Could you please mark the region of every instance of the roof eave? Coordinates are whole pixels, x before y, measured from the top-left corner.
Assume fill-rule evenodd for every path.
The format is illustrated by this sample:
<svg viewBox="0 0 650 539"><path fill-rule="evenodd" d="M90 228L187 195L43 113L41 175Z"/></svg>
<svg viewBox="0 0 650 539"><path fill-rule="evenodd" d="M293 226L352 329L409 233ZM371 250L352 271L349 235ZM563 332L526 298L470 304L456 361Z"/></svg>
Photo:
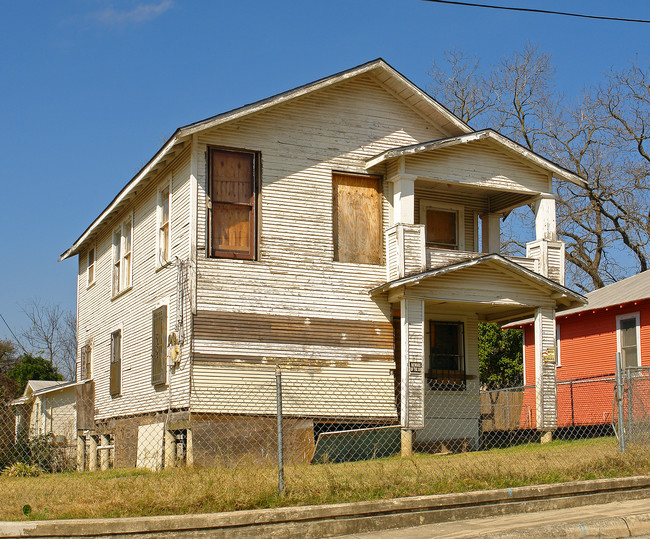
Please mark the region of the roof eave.
<svg viewBox="0 0 650 539"><path fill-rule="evenodd" d="M151 159L126 185L116 196L113 200L75 242L72 246L62 253L58 261L62 261L79 253L81 245L88 239L116 208L119 204L123 202L131 193L169 152L183 137L178 128L176 131L161 148Z"/></svg>

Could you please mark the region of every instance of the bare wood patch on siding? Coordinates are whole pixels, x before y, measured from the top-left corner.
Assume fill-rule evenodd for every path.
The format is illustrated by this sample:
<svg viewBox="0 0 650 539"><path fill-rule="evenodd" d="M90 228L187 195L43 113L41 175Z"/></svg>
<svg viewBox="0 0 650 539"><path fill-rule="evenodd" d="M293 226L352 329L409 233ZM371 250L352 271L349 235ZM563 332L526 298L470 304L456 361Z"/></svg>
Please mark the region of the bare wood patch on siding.
<svg viewBox="0 0 650 539"><path fill-rule="evenodd" d="M392 349L393 345L392 324L388 321L384 322L332 319L306 317L239 313L220 311L200 311L195 318L195 337L200 340L256 342L329 346L358 347Z"/></svg>

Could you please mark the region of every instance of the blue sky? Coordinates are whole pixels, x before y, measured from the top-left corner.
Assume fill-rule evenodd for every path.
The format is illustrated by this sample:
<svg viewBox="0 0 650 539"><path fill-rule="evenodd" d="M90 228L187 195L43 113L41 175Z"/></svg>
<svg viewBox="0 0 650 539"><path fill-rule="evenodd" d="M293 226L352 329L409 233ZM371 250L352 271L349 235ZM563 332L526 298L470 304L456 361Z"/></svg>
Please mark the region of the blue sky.
<svg viewBox="0 0 650 539"><path fill-rule="evenodd" d="M145 164L175 128L320 78L381 56L419 86L425 88L431 62L453 46L481 56L485 63L494 62L531 42L553 56L559 85L569 95L578 94L583 86L598 81L605 70L622 66L636 57L648 65L650 25L601 21L444 5L417 0L360 0L282 3L269 1L206 2L173 0L60 0L56 2L20 1L5 4L0 22L0 120L0 158L2 163L0 205L3 261L0 265L0 312L17 332L27 324L19 306L33 298L75 309L76 260L56 261L141 166ZM550 9L611 16L650 19L650 3L646 0L609 1L601 0L547 1L517 0L492 0L491 4ZM7 329L0 321L0 337L9 337Z"/></svg>

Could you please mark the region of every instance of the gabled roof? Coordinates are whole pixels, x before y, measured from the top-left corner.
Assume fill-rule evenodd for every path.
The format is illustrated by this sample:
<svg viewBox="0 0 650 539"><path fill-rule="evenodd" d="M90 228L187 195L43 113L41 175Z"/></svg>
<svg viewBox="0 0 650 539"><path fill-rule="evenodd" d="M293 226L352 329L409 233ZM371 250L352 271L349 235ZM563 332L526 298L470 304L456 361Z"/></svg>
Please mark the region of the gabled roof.
<svg viewBox="0 0 650 539"><path fill-rule="evenodd" d="M364 74L371 74L381 83L422 114L427 116L443 130L451 134L472 132L471 128L452 113L383 60L380 58L273 96L194 123L178 128L170 138L142 169L137 173L75 242L59 257L60 261L78 254L84 242L119 209L120 205L128 201L145 179L156 173L163 164L187 144L193 134L250 115L321 89L331 86Z"/></svg>
<svg viewBox="0 0 650 539"><path fill-rule="evenodd" d="M569 289L498 254L493 253L476 258L437 268L391 281L369 291L372 296L403 286L408 287L417 285L423 280L462 270L470 267L491 264L496 264L503 267L528 279L534 285L540 286L553 292L554 299L564 300L570 304L583 304L588 300L580 294Z"/></svg>
<svg viewBox="0 0 650 539"><path fill-rule="evenodd" d="M64 389L77 385L77 382L69 381L58 381L36 380L28 380L28 381L22 396L11 401L11 405L18 405L27 403L35 396L46 394Z"/></svg>
<svg viewBox="0 0 650 539"><path fill-rule="evenodd" d="M549 172L556 178L566 180L580 186L586 186L586 181L576 174L560 166L532 151L491 129L483 130L428 142L390 149L366 161L366 170L384 162L399 157L434 151L439 149L462 144L469 144L484 140L490 140L507 151L527 160L533 164Z"/></svg>

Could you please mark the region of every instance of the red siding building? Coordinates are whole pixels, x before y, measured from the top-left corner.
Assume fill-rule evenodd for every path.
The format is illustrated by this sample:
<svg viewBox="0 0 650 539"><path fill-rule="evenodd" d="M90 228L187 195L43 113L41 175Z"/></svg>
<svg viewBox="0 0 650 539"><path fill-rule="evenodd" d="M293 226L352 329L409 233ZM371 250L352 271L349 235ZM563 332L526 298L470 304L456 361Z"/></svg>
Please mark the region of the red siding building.
<svg viewBox="0 0 650 539"><path fill-rule="evenodd" d="M558 313L556 319L557 411L558 427L565 427L610 424L612 419L616 362L616 353L621 352L624 366L650 366L650 270L587 294L589 303L582 307ZM521 417L521 428L535 428L535 341L532 320L526 320L506 326L524 329L524 377L525 389Z"/></svg>

